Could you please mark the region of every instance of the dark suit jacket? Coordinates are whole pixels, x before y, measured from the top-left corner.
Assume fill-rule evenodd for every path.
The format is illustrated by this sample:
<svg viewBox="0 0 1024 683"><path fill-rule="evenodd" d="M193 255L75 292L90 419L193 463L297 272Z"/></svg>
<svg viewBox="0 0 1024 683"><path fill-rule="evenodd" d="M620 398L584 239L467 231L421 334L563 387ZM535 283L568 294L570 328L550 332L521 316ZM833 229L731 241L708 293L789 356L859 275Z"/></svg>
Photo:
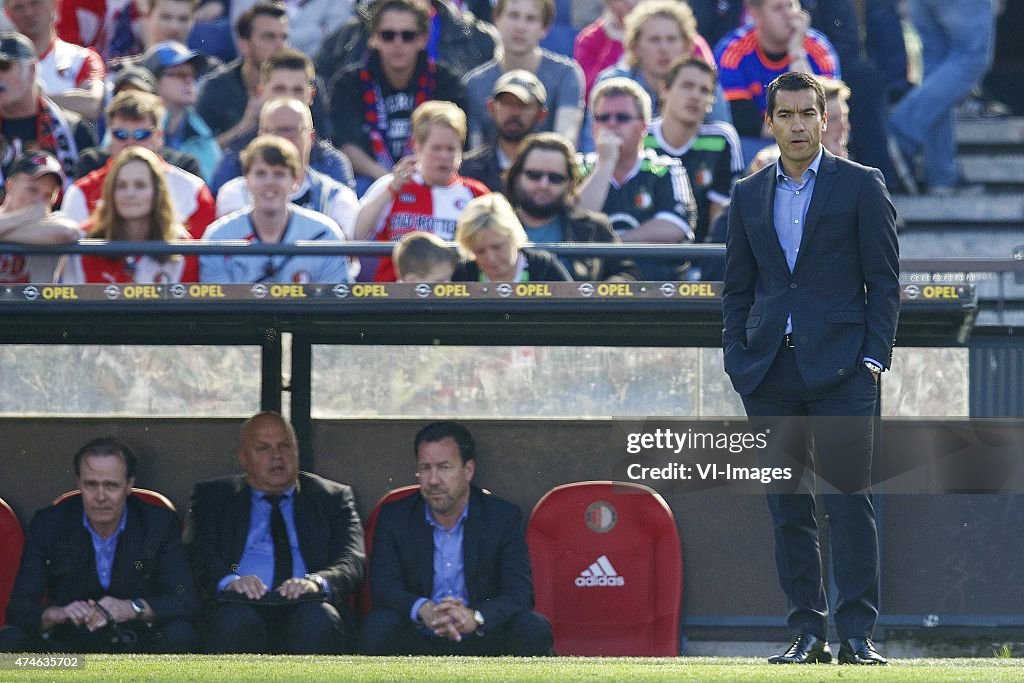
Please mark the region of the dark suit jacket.
<svg viewBox="0 0 1024 683"><path fill-rule="evenodd" d="M790 272L774 226L774 203L777 180L774 164L735 184L730 205L723 304L725 326L723 336L725 368L739 394L749 394L761 383L781 345L788 314L792 314L795 353L802 377L811 391L823 390L846 379L867 356L889 367L899 311L898 248L895 226L895 211L878 170L838 158L824 150L808 210L795 269Z"/></svg>
<svg viewBox="0 0 1024 683"><path fill-rule="evenodd" d="M488 628L499 628L520 611L533 609L532 579L521 512L515 505L472 486L463 540L464 571L469 607L482 613ZM371 580L370 578L374 608L390 608L407 617L416 599L433 595L433 530L425 518L425 500L417 494L382 507L374 535Z"/></svg>
<svg viewBox="0 0 1024 683"><path fill-rule="evenodd" d="M356 590L363 577L365 558L363 530L350 487L301 471L295 497L294 515L300 550L308 572L320 574L331 585L333 603L340 609L347 610L348 594ZM251 490L242 474L199 483L194 488L186 521L185 543L196 580L204 599L214 599L217 593L217 584L225 575L237 573L250 526Z"/></svg>
<svg viewBox="0 0 1024 683"><path fill-rule="evenodd" d="M39 510L32 520L7 615L9 622L31 632L38 632L44 608L54 605L65 605L76 600L98 599L106 595L122 599L143 598L154 611L158 623L177 618L192 619L197 612L199 601L182 546L178 518L174 512L144 503L133 497L128 498L126 526L116 546L109 589L104 590L99 582L92 539L83 523L82 497L73 497L58 505Z"/></svg>
<svg viewBox="0 0 1024 683"><path fill-rule="evenodd" d="M522 248L521 252L526 259L530 282L544 282L571 281L572 279L568 272L558 259L552 253L536 248ZM458 264L451 281L458 282L479 282L480 270L475 260L467 260Z"/></svg>

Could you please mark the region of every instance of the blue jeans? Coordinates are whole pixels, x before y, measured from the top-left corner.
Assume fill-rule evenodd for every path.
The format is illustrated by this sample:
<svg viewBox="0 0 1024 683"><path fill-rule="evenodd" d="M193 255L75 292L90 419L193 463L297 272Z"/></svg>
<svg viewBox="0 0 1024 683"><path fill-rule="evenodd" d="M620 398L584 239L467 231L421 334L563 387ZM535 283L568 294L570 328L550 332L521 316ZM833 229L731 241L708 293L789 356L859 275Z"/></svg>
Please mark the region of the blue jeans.
<svg viewBox="0 0 1024 683"><path fill-rule="evenodd" d="M910 18L922 41L924 74L921 84L905 96L890 114L890 129L895 132L905 153L921 151L927 183L931 186L952 186L959 180L953 124L953 111L956 104L985 74L991 63L994 47L994 23L993 0L909 0Z"/></svg>

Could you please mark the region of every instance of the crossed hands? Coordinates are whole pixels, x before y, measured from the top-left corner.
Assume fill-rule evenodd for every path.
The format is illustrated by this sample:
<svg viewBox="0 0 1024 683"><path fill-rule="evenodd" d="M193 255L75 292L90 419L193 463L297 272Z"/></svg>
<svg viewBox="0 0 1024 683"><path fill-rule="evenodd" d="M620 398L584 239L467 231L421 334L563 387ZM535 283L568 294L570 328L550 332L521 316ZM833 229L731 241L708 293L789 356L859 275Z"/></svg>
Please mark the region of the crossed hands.
<svg viewBox="0 0 1024 683"><path fill-rule="evenodd" d="M473 633L477 628L477 624L474 618L474 611L465 605L462 598L446 597L438 603L427 602L422 605L418 615L425 625L433 631L436 636L446 638L454 642L460 642L464 636Z"/></svg>
<svg viewBox="0 0 1024 683"><path fill-rule="evenodd" d="M136 614L129 600L105 596L97 601L92 599L75 601L63 606L51 606L43 612L42 619L45 631L60 624L70 623L76 626L84 626L91 632L105 627L109 622L107 615L116 623L120 623L136 619Z"/></svg>
<svg viewBox="0 0 1024 683"><path fill-rule="evenodd" d="M271 590L257 575L247 575L234 580L223 589L240 593L253 600L259 600ZM294 599L306 593L320 592L320 586L312 580L300 577L287 579L278 587L277 592L286 599Z"/></svg>

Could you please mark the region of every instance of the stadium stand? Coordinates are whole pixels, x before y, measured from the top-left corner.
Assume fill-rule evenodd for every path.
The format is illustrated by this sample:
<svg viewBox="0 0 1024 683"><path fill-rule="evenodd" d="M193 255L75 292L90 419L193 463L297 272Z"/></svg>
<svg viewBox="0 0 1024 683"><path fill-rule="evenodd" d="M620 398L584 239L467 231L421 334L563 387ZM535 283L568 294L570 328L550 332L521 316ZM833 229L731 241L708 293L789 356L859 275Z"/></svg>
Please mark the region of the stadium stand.
<svg viewBox="0 0 1024 683"><path fill-rule="evenodd" d="M535 608L553 623L555 650L561 655L590 656L674 656L678 654L683 572L681 546L673 513L663 498L650 487L629 483L606 481L588 481L557 486L540 499L530 517L527 532L535 590Z"/></svg>
<svg viewBox="0 0 1024 683"><path fill-rule="evenodd" d="M22 551L24 546L24 534L17 518L10 506L0 498L0 627L6 623L6 611L20 563Z"/></svg>

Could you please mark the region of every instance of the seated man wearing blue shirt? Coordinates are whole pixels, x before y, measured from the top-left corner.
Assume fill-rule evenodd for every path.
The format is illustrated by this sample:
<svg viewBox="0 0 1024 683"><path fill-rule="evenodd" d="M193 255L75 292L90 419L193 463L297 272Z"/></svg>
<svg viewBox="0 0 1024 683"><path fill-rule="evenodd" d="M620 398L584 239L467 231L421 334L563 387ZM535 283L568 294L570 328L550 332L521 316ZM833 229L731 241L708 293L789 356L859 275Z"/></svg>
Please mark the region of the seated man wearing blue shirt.
<svg viewBox="0 0 1024 683"><path fill-rule="evenodd" d="M516 506L470 485L475 470L476 454L473 439L463 426L454 422L435 422L420 430L414 441L420 493L382 507L374 537L371 584L373 607L363 626L359 652L371 655L506 655L535 656L550 654L553 640L550 623L533 610L533 586L521 512Z"/></svg>
<svg viewBox="0 0 1024 683"><path fill-rule="evenodd" d="M192 622L198 610L198 599L182 546L178 518L172 510L145 503L131 494L137 462L130 448L111 438L98 438L83 446L72 459L79 494L38 511L32 519L7 614L8 625L0 629L0 651L181 653L193 651L198 641Z"/></svg>
<svg viewBox="0 0 1024 683"><path fill-rule="evenodd" d="M342 652L354 621L348 606L349 596L362 581L365 559L362 529L351 488L298 470L298 444L291 426L276 412L262 412L247 420L242 427L237 457L245 474L198 483L193 492L185 531L186 545L196 581L207 603L205 648L213 653L266 652L297 654L336 654Z"/></svg>

